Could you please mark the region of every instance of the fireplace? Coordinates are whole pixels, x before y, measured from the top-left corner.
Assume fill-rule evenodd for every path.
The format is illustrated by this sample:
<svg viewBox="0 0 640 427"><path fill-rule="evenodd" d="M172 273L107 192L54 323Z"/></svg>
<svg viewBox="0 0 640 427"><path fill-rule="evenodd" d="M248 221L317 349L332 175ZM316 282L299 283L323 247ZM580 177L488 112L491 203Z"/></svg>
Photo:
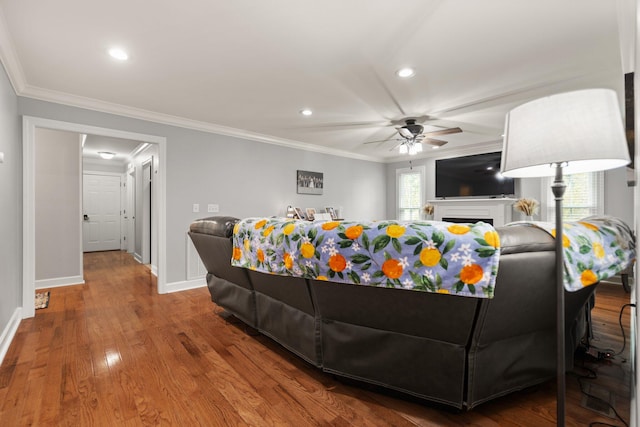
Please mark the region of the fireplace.
<svg viewBox="0 0 640 427"><path fill-rule="evenodd" d="M439 221L460 222L476 222L481 221L491 224L495 227L500 227L512 221L513 204L518 199L510 198L456 198L452 199L441 199L427 201L435 206L434 219Z"/></svg>
<svg viewBox="0 0 640 427"><path fill-rule="evenodd" d="M494 221L493 222L493 218L464 218L448 217L444 217L443 216L442 221L456 223L473 223L482 222L487 223L493 225Z"/></svg>

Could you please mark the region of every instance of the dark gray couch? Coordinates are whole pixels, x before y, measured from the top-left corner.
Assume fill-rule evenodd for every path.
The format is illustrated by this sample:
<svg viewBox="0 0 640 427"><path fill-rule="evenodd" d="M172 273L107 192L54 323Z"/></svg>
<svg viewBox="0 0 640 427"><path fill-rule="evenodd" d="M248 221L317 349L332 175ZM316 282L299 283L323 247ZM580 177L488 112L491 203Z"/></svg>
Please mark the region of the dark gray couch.
<svg viewBox="0 0 640 427"><path fill-rule="evenodd" d="M237 219L230 217L214 217L196 221L191 226L189 234L207 270L207 284L214 302L246 323L324 371L371 383L458 408L468 409L489 400L554 378L556 366L555 289L554 240L545 232L534 227L514 226L498 228L502 249L494 299L483 299L310 280L265 274L231 266L232 243L230 238ZM573 353L586 329L586 303L595 290L596 285L566 294L567 367L572 368Z"/></svg>

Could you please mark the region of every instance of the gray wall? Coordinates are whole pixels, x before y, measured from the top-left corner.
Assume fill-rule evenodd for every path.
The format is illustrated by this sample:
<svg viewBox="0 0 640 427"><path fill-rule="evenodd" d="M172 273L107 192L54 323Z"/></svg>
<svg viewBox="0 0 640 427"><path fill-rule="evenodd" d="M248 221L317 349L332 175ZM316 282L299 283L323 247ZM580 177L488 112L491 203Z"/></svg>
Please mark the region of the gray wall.
<svg viewBox="0 0 640 427"><path fill-rule="evenodd" d="M633 187L627 187L627 175L626 168L619 168L605 172L604 189L604 214L618 217L631 226L634 224L634 214ZM546 195L543 196L543 191L552 191L549 189L544 189L540 178L516 179L516 197L534 198L543 203L540 208L540 212L545 212ZM387 174L389 178L387 184L387 217L396 218L396 189L395 178L396 170L409 167L408 161L387 164ZM413 166L424 165L426 170L426 200L435 199L435 158L412 160ZM552 221L555 219L536 216L536 220ZM514 220L520 219L516 214Z"/></svg>
<svg viewBox="0 0 640 427"><path fill-rule="evenodd" d="M4 163L0 163L0 335L4 331L14 313L22 304L22 138L21 121L18 115L18 104L16 95L2 66L0 66L0 152L4 152Z"/></svg>
<svg viewBox="0 0 640 427"><path fill-rule="evenodd" d="M81 233L80 196L82 177L79 134L49 129L36 129L35 146L35 163L36 167L35 182L35 277L37 281L75 277L80 276L82 272L81 257Z"/></svg>
<svg viewBox="0 0 640 427"><path fill-rule="evenodd" d="M167 284L186 280L186 243L185 234L192 220L211 215L206 212L206 204L213 203L220 205L220 214L241 217L283 215L287 205L321 208L328 206L342 207L343 216L348 219L379 219L385 217L386 187L386 169L384 164L350 159L202 132L26 98L18 98L19 114L126 131L167 137L166 181L167 261ZM324 172L324 194L320 196L296 194L296 169ZM200 203L200 213L192 213L193 203Z"/></svg>

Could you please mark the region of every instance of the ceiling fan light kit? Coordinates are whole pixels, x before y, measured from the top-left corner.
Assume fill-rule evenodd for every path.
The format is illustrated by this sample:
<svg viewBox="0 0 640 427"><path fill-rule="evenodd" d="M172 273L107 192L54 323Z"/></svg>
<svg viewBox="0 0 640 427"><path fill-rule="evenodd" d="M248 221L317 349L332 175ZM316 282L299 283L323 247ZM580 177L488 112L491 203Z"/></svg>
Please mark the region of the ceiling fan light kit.
<svg viewBox="0 0 640 427"><path fill-rule="evenodd" d="M422 143L425 142L431 145L432 149L436 149L448 143L445 141L429 138L429 136L435 136L463 132L459 127L453 128L448 128L425 133L423 125L416 123L416 119L405 119L405 125L401 127L397 128L397 130L401 138L401 141L398 147L400 154L404 154L415 155L423 151Z"/></svg>
<svg viewBox="0 0 640 427"><path fill-rule="evenodd" d="M423 151L423 148L421 143L420 142L412 141L409 140L404 142L399 145L399 150L400 154L404 154L415 155L418 153Z"/></svg>

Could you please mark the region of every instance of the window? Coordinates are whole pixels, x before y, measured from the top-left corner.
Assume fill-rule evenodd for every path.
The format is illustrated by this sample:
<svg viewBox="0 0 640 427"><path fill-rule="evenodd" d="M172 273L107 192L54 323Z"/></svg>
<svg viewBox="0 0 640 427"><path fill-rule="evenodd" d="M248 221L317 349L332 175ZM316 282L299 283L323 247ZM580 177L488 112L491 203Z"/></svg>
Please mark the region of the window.
<svg viewBox="0 0 640 427"><path fill-rule="evenodd" d="M415 167L410 169L400 169L396 170L397 197L397 218L400 220L419 220L423 203L424 174L425 175L424 167Z"/></svg>
<svg viewBox="0 0 640 427"><path fill-rule="evenodd" d="M603 214L604 180L604 172L592 172L564 176L564 181L567 187L563 199L563 221L576 221L591 215ZM555 215L555 200L551 188L554 178L550 178L546 180L546 188L545 193L548 194L547 213L548 221L554 221Z"/></svg>

